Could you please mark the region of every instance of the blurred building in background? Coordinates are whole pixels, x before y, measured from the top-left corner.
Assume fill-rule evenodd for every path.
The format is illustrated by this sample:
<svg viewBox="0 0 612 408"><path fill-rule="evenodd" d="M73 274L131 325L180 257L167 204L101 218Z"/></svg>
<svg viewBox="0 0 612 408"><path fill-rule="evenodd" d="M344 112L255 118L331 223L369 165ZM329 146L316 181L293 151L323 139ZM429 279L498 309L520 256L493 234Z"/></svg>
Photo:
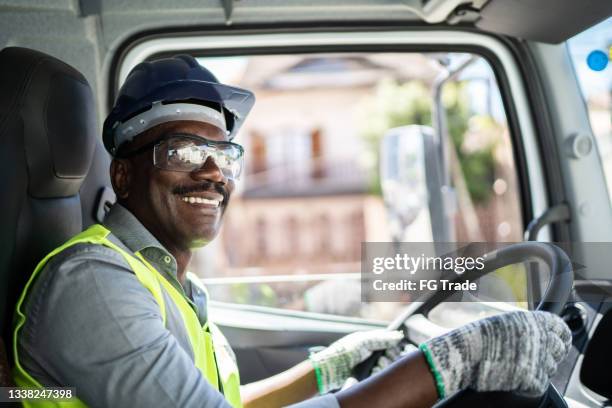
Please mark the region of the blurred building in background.
<svg viewBox="0 0 612 408"><path fill-rule="evenodd" d="M388 240L384 209L380 199L369 194L369 170L364 162L364 144L360 136L360 105L373 94L379 81L386 79L402 82L412 80L431 81L436 73L423 55L413 54L402 60L383 55L350 55L278 56L263 58L250 58L245 73L239 85L252 90L257 96L257 103L242 132L247 156L247 171L241 196L233 202L226 220L224 237L228 244L241 237L247 240L231 254L227 265L233 268L256 265L266 266L271 273L308 262L309 268L320 273L326 273L332 263L359 263L361 241Z"/></svg>
<svg viewBox="0 0 612 408"><path fill-rule="evenodd" d="M233 195L226 214L221 236L195 256L190 269L206 279L213 298L218 300L353 316L385 318L392 315L400 304L388 308L382 304L372 307L360 303L359 273L362 241L391 241L390 229L378 179L377 147L384 132L394 126L430 123L431 86L443 68L439 63L446 55L411 53L269 55L227 59L220 65L202 58L202 63L215 72L221 80L254 91L257 101L236 141L244 145L246 170ZM480 78L473 89L465 86L465 91L480 102L474 109L500 112L477 112L485 119L472 118L469 106L461 106L465 112L454 167L454 180L465 187L458 200L457 225L458 241L482 240L509 241L521 239L522 223L512 148L500 100L490 96L499 92L485 60L488 85L483 92ZM428 241L425 236L416 229L409 231L416 241ZM475 185L485 192L478 196L467 190ZM462 160L466 157L474 159L466 165ZM233 78L222 77L232 70Z"/></svg>

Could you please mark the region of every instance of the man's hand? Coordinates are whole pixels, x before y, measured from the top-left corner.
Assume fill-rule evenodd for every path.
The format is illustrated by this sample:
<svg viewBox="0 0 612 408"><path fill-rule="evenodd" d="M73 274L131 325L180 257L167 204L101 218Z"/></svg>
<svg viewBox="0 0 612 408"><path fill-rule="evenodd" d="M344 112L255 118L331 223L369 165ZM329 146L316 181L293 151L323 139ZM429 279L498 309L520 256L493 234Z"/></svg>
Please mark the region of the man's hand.
<svg viewBox="0 0 612 408"><path fill-rule="evenodd" d="M325 349L310 356L310 360L315 368L319 392L322 394L341 387L346 379L351 375L351 370L355 366L369 357L373 351L386 349L390 347L396 346L403 337L402 333L398 331L376 330L371 331L353 333L338 340Z"/></svg>
<svg viewBox="0 0 612 408"><path fill-rule="evenodd" d="M478 391L493 391L512 390L525 395L541 395L546 389L550 378L556 371L558 365L567 355L570 349L572 336L568 327L559 317L547 312L533 312L517 311L494 316L471 323L421 344L420 348L424 353L434 375L440 398L451 395L461 389L470 387Z"/></svg>
<svg viewBox="0 0 612 408"><path fill-rule="evenodd" d="M417 347L409 343L403 345L399 344L388 348L384 353L378 360L376 364L372 370L372 375L376 374L383 370L390 365L395 361L404 356L414 351L418 351Z"/></svg>

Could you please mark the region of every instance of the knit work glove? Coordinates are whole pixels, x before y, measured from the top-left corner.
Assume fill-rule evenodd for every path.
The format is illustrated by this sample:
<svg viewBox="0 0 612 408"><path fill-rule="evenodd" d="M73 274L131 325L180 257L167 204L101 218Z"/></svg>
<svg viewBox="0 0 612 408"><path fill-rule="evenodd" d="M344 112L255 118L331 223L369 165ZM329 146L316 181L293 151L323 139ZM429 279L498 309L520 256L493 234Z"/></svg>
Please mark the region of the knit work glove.
<svg viewBox="0 0 612 408"><path fill-rule="evenodd" d="M417 347L409 343L403 345L400 344L387 348L383 355L379 358L376 364L372 370L372 375L376 374L384 369L400 358L414 351L418 351Z"/></svg>
<svg viewBox="0 0 612 408"><path fill-rule="evenodd" d="M335 389L339 389L351 375L351 371L355 366L369 357L373 351L385 349L397 345L404 336L402 332L397 331L377 330L372 331L356 332L348 335L336 341L322 351L312 354L309 358L315 370L319 392L323 394Z"/></svg>
<svg viewBox="0 0 612 408"><path fill-rule="evenodd" d="M440 398L444 398L464 388L470 387L478 391L514 391L527 396L537 396L543 394L547 387L550 378L556 371L558 365L567 355L570 349L572 337L569 328L559 317L547 312L537 312L515 311L476 321L421 344L419 348L423 351L433 373Z"/></svg>

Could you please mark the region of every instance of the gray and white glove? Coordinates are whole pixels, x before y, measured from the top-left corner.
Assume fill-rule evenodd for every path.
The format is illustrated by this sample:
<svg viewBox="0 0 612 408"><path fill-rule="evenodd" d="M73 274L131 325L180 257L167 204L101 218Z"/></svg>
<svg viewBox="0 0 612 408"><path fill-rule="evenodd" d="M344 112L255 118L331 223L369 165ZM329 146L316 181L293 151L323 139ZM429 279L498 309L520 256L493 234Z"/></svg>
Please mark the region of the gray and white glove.
<svg viewBox="0 0 612 408"><path fill-rule="evenodd" d="M371 331L357 332L348 335L338 340L323 350L308 356L315 370L319 392L323 394L335 389L339 389L351 375L351 371L356 365L365 360L371 355L373 351L386 349L397 345L403 337L403 333L399 331L375 330Z"/></svg>
<svg viewBox="0 0 612 408"><path fill-rule="evenodd" d="M515 311L476 321L421 344L419 348L423 351L433 373L440 398L449 396L463 388L470 387L478 391L515 391L526 396L535 396L543 394L552 375L556 372L558 364L566 357L570 349L572 336L568 327L559 317L547 312L537 312Z"/></svg>
<svg viewBox="0 0 612 408"><path fill-rule="evenodd" d="M418 348L412 344L408 343L407 344L401 345L399 344L388 348L384 353L378 360L376 364L372 369L372 374L376 374L383 370L397 360L406 355L414 351L418 351Z"/></svg>

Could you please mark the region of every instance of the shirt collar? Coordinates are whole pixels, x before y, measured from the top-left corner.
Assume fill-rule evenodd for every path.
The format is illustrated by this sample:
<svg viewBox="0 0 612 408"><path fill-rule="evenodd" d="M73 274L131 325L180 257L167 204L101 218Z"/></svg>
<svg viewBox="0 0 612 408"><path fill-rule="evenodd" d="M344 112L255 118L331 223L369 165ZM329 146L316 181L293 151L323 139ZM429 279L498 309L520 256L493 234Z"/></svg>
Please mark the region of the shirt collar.
<svg viewBox="0 0 612 408"><path fill-rule="evenodd" d="M148 248L156 248L169 255L169 253L163 246L130 211L116 202L111 208L104 220L104 225L128 248L133 252L139 252Z"/></svg>
<svg viewBox="0 0 612 408"><path fill-rule="evenodd" d="M177 267L176 260L138 219L128 209L117 203L112 206L103 223L121 243L132 252L140 252L159 271L165 274L169 279L170 283L195 305L195 310L201 323L205 324L207 317L207 303L208 295L204 289L186 279L184 288L177 280Z"/></svg>

